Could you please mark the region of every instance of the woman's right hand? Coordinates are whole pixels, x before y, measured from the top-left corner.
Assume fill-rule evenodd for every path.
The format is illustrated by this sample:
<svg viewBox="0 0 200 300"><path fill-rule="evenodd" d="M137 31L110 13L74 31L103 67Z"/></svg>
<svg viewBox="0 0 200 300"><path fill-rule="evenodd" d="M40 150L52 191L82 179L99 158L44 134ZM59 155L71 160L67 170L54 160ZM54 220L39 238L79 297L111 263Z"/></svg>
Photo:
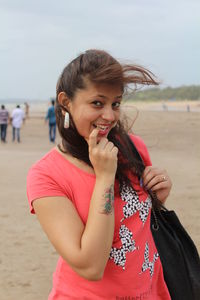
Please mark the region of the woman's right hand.
<svg viewBox="0 0 200 300"><path fill-rule="evenodd" d="M114 177L117 169L117 164L118 158L117 156L118 152L118 148L114 146L115 145L106 138L102 137L98 143L97 140L99 129L95 128L91 133L88 140L89 156L91 162L94 169L95 174L98 178L103 176Z"/></svg>

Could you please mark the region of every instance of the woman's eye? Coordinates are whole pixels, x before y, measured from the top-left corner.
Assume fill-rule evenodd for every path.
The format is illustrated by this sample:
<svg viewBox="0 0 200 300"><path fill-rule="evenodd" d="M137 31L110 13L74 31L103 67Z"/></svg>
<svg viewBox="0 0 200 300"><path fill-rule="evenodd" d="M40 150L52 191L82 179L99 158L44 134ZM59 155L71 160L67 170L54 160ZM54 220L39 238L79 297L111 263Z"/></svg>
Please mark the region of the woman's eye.
<svg viewBox="0 0 200 300"><path fill-rule="evenodd" d="M115 102L112 104L114 108L119 108L121 104L121 102Z"/></svg>
<svg viewBox="0 0 200 300"><path fill-rule="evenodd" d="M93 104L97 107L101 107L103 105L102 102L98 101L93 101L92 104Z"/></svg>

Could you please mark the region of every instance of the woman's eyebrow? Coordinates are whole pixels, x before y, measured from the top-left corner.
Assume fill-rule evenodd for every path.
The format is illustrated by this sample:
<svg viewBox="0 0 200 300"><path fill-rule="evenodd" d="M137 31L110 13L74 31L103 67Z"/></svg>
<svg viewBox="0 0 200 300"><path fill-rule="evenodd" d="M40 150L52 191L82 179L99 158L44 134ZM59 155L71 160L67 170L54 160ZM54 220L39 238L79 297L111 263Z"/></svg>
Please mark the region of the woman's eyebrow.
<svg viewBox="0 0 200 300"><path fill-rule="evenodd" d="M106 99L108 98L106 96L101 94L98 94L95 96ZM121 99L122 98L122 94L114 97L115 99L118 98L116 99Z"/></svg>

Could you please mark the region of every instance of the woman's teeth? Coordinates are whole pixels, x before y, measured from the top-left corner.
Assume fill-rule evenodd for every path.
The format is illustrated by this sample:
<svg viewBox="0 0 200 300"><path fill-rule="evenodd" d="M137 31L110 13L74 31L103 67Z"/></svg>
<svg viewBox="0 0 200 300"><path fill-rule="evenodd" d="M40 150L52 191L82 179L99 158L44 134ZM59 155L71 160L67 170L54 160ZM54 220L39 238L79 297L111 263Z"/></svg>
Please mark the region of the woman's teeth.
<svg viewBox="0 0 200 300"><path fill-rule="evenodd" d="M94 125L94 127L104 131L105 130L106 130L110 127L108 126L98 125Z"/></svg>

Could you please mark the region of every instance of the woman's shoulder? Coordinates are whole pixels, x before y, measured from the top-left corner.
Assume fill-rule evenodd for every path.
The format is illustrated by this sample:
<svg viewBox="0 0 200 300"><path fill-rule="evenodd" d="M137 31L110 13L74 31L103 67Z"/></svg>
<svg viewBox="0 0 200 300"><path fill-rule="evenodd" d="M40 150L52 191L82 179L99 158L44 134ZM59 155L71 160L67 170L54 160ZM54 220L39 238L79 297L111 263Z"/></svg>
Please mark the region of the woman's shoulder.
<svg viewBox="0 0 200 300"><path fill-rule="evenodd" d="M151 165L152 163L151 164L151 159L146 145L142 138L140 136L133 134L129 134L130 139L131 139L141 156L146 166L147 165Z"/></svg>
<svg viewBox="0 0 200 300"><path fill-rule="evenodd" d="M143 139L139 136L132 133L130 133L129 136L132 141L137 148L140 147L145 147L146 149L146 145Z"/></svg>
<svg viewBox="0 0 200 300"><path fill-rule="evenodd" d="M53 149L52 149L44 155L29 168L27 177L32 179L33 177L50 179L56 181L61 177L61 178L65 175L65 176L70 173L69 166L64 167L63 169L63 164L64 162L62 157L54 147ZM64 171L65 174L63 174Z"/></svg>
<svg viewBox="0 0 200 300"><path fill-rule="evenodd" d="M58 152L54 148L44 155L42 158L32 165L28 172L27 179L27 194L30 206L31 213L35 213L33 208L32 203L35 199L46 197L52 197L56 196L67 197L68 199L72 199L72 195L70 183L70 171L65 168L66 167L62 168L63 161Z"/></svg>
<svg viewBox="0 0 200 300"><path fill-rule="evenodd" d="M30 167L29 172L33 171L34 170L42 170L40 171L47 169L49 169L55 162L56 156L55 158L56 151L54 147L53 149L52 149L45 154Z"/></svg>

